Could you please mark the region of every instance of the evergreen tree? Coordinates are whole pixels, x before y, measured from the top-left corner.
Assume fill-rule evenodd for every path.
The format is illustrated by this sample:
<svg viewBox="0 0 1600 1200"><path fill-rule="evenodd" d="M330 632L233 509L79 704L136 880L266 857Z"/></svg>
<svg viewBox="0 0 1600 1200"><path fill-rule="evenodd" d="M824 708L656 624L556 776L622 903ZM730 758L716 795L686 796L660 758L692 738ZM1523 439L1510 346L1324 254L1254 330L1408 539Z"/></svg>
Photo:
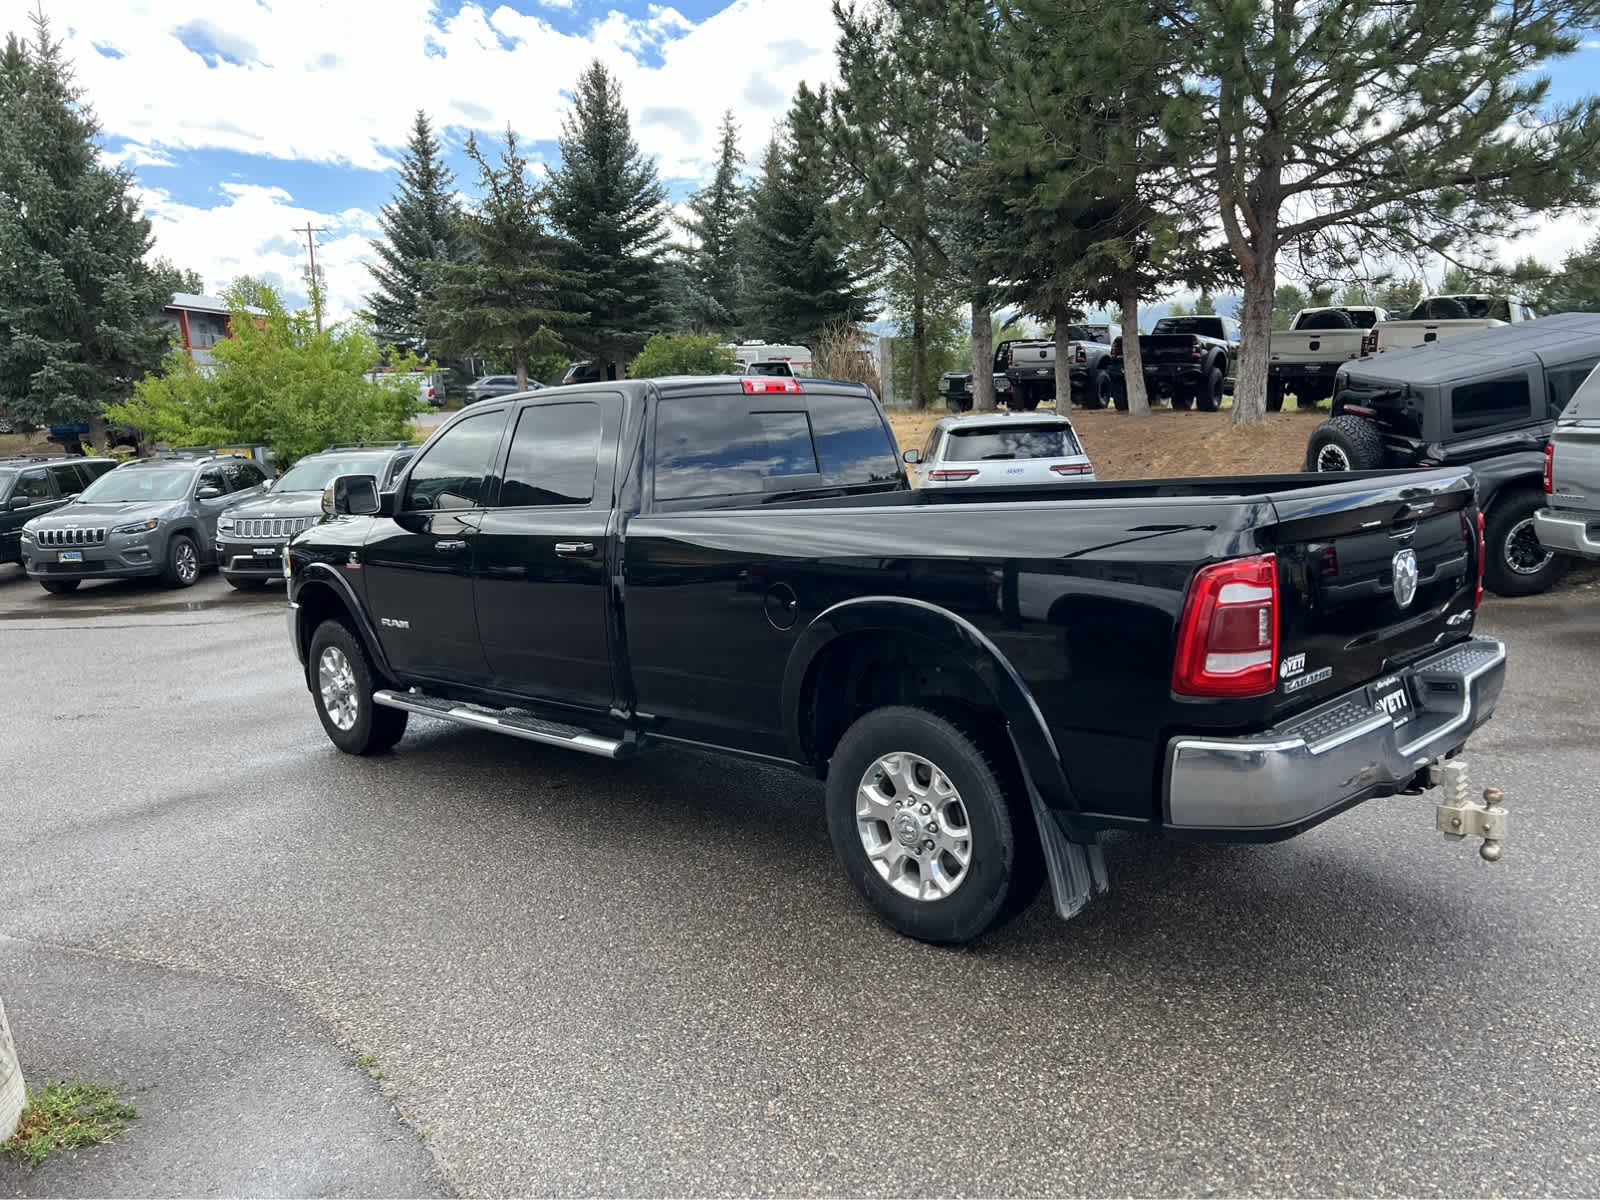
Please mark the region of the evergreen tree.
<svg viewBox="0 0 1600 1200"><path fill-rule="evenodd" d="M96 445L104 444L103 407L130 394L136 379L159 366L168 342L168 329L156 320L171 297L172 274L157 275L143 260L152 244L150 226L130 193L132 178L125 169L102 163L96 141L100 128L42 14L34 17L35 37L31 46L11 35L0 59L0 256L0 406L22 424L90 421Z"/></svg>
<svg viewBox="0 0 1600 1200"><path fill-rule="evenodd" d="M738 130L731 110L724 114L717 169L711 182L696 191L687 202L691 215L681 223L692 241L684 256L679 305L683 322L693 328L732 335L740 325L739 300L743 284L743 271L738 250L737 230L745 208L745 195L737 174L744 161L737 146Z"/></svg>
<svg viewBox="0 0 1600 1200"><path fill-rule="evenodd" d="M1204 81L1200 94L1169 112L1165 130L1176 143L1209 145L1205 179L1244 283L1243 332L1234 407L1235 422L1259 421L1265 412L1268 338L1279 254L1347 263L1353 246L1367 253L1446 252L1514 232L1530 211L1559 211L1593 203L1600 150L1600 98L1552 106L1545 64L1574 52L1600 16L1595 0L1466 0L1449 4L1400 4L1387 0L1193 0L1186 6L1197 56L1188 77Z"/></svg>
<svg viewBox="0 0 1600 1200"><path fill-rule="evenodd" d="M862 285L863 275L834 205L834 180L825 146L826 96L801 84L781 133L767 147L761 177L752 190L749 218L744 224L744 247L748 267L745 309L756 332L772 341L812 344L829 324L859 322L870 310Z"/></svg>
<svg viewBox="0 0 1600 1200"><path fill-rule="evenodd" d="M464 216L459 227L471 253L465 262L439 264L434 299L424 310L424 326L428 342L449 354L476 355L510 361L521 388L526 386L532 360L566 349L582 321L582 276L560 267L568 249L546 229L537 187L531 180L527 162L520 156L515 133L508 128L499 166L491 165L470 135L466 153L479 169L480 209Z"/></svg>
<svg viewBox="0 0 1600 1200"><path fill-rule="evenodd" d="M439 264L459 264L466 256L459 205L452 194L453 174L442 162L441 149L424 111L417 111L394 198L380 210L379 222L385 237L371 243L378 260L367 265L377 287L367 300L378 341L401 351L431 358L424 334L424 312L437 287Z"/></svg>
<svg viewBox="0 0 1600 1200"><path fill-rule="evenodd" d="M559 143L561 158L548 183L548 212L570 246L569 268L584 273L590 316L580 340L603 362L614 365L638 351L666 320L665 277L661 260L665 237L666 195L653 162L642 154L631 134L629 116L621 100L620 87L597 59L579 77L570 114L564 119Z"/></svg>

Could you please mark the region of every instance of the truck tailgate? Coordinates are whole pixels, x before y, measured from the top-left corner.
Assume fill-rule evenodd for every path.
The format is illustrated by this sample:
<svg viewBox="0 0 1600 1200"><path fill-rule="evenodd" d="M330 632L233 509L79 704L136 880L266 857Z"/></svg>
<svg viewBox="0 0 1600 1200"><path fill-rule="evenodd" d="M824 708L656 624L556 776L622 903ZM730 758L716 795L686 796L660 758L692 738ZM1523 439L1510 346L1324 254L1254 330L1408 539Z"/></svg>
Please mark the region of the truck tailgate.
<svg viewBox="0 0 1600 1200"><path fill-rule="evenodd" d="M1149 334L1140 336L1139 343L1143 364L1149 366L1158 364L1187 363L1193 362L1193 350L1197 343L1196 337L1189 334Z"/></svg>
<svg viewBox="0 0 1600 1200"><path fill-rule="evenodd" d="M1271 334L1269 345L1269 362L1278 365L1338 361L1359 357L1367 330L1354 328L1296 331L1278 331Z"/></svg>
<svg viewBox="0 0 1600 1200"><path fill-rule="evenodd" d="M1354 473L1339 491L1283 492L1270 496L1279 521L1271 536L1278 559L1280 596L1278 684L1273 711L1287 712L1384 676L1426 652L1468 634L1474 621L1479 555L1475 487L1470 471L1453 470L1410 474Z"/></svg>

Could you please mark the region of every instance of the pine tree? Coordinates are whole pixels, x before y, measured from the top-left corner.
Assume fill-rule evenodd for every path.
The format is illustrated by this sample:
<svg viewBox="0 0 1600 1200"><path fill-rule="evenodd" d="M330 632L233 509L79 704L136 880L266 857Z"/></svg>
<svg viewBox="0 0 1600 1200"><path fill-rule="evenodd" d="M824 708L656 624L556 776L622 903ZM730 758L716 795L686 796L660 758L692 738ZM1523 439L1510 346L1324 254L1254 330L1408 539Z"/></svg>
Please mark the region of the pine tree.
<svg viewBox="0 0 1600 1200"><path fill-rule="evenodd" d="M834 181L825 146L826 94L813 92L802 82L781 133L767 146L761 178L753 188L749 216L744 225L745 252L749 267L745 309L759 335L781 342L812 343L829 324L858 322L870 309L862 284L863 275L834 205Z"/></svg>
<svg viewBox="0 0 1600 1200"><path fill-rule="evenodd" d="M734 334L740 325L739 298L744 282L736 232L745 209L745 194L737 175L744 160L738 149L738 129L731 110L724 114L717 169L711 182L696 191L687 202L691 215L681 223L692 241L684 255L681 296L679 302L682 320L695 329Z"/></svg>
<svg viewBox="0 0 1600 1200"><path fill-rule="evenodd" d="M665 277L661 262L666 220L666 193L657 176L655 164L641 153L631 134L628 112L621 102L620 87L597 59L579 77L570 114L564 119L559 144L561 161L551 174L548 190L548 212L570 246L569 268L584 273L590 318L580 337L602 362L616 365L636 352L666 320Z"/></svg>
<svg viewBox="0 0 1600 1200"><path fill-rule="evenodd" d="M1244 283L1243 334L1234 403L1235 422L1259 421L1265 412L1268 340L1279 255L1292 250L1303 264L1320 259L1348 264L1357 248L1370 258L1383 253L1444 253L1515 232L1531 211L1550 213L1593 204L1600 151L1600 97L1552 105L1547 63L1576 51L1600 14L1594 0L1471 1L1447 4L1402 4L1378 0L1194 0L1187 5L1197 57L1187 77L1205 82L1184 110L1171 111L1164 127L1175 142L1210 146L1204 177Z"/></svg>
<svg viewBox="0 0 1600 1200"><path fill-rule="evenodd" d="M433 301L424 308L424 327L428 342L446 353L502 358L511 362L521 388L526 386L531 359L565 350L576 336L585 302L580 274L561 268L569 249L546 229L539 192L519 151L515 133L508 128L499 166L491 165L470 135L466 153L479 169L480 209L464 216L459 226L471 252L467 262L440 265Z"/></svg>
<svg viewBox="0 0 1600 1200"><path fill-rule="evenodd" d="M97 141L99 126L42 14L34 17L35 37L31 46L11 36L0 59L0 264L0 405L19 424L90 421L96 445L103 441L103 406L129 396L136 379L159 366L168 341L167 329L156 320L171 297L169 275L157 276L143 260L152 244L151 229L130 192L133 181L127 170L102 163Z"/></svg>
<svg viewBox="0 0 1600 1200"><path fill-rule="evenodd" d="M439 264L459 264L467 255L460 224L461 212L452 192L454 175L442 162L441 149L424 111L417 111L394 198L380 210L379 223L385 238L371 242L378 261L367 265L377 287L367 300L379 343L431 359L424 332L423 314L437 287Z"/></svg>

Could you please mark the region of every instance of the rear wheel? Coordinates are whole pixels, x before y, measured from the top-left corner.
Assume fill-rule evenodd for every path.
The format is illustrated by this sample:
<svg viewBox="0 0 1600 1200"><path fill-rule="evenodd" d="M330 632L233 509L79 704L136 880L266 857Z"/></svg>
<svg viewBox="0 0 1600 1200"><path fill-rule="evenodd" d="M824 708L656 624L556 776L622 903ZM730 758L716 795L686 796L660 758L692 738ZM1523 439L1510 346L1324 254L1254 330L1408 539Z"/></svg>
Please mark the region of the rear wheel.
<svg viewBox="0 0 1600 1200"><path fill-rule="evenodd" d="M73 578L71 579L40 579L38 583L48 592L54 594L66 594L74 591L79 587L81 580Z"/></svg>
<svg viewBox="0 0 1600 1200"><path fill-rule="evenodd" d="M1220 368L1214 366L1210 370L1204 383L1196 395L1197 408L1204 412L1215 412L1220 409L1223 396L1223 386L1224 374Z"/></svg>
<svg viewBox="0 0 1600 1200"><path fill-rule="evenodd" d="M1171 406L1174 410L1187 411L1193 407L1195 399L1194 392L1186 388L1174 387L1171 397Z"/></svg>
<svg viewBox="0 0 1600 1200"><path fill-rule="evenodd" d="M899 933L925 941L952 945L971 940L1022 909L1036 895L1044 873L1036 832L1000 742L922 708L894 706L868 712L846 731L829 763L826 804L830 835L847 876L877 915Z"/></svg>
<svg viewBox="0 0 1600 1200"><path fill-rule="evenodd" d="M1112 392L1112 402L1116 410L1122 412L1128 411L1129 404L1125 376L1113 381Z"/></svg>
<svg viewBox="0 0 1600 1200"><path fill-rule="evenodd" d="M1266 396L1266 411L1271 412L1280 412L1283 406L1285 395L1285 389L1283 379L1276 377L1269 377Z"/></svg>
<svg viewBox="0 0 1600 1200"><path fill-rule="evenodd" d="M1555 583L1567 566L1567 558L1543 547L1537 539L1533 516L1545 503L1545 493L1533 488L1516 488L1500 494L1485 521L1485 561L1484 580L1486 587L1501 596L1522 596L1544 592Z"/></svg>
<svg viewBox="0 0 1600 1200"><path fill-rule="evenodd" d="M161 575L161 582L169 588L188 588L198 581L200 570L198 546L188 534L174 534L168 544L166 563Z"/></svg>
<svg viewBox="0 0 1600 1200"><path fill-rule="evenodd" d="M1016 411L1030 412L1036 410L1042 400L1042 390L1031 384L1018 384L1013 387L1011 398L1008 402L1008 407Z"/></svg>
<svg viewBox="0 0 1600 1200"><path fill-rule="evenodd" d="M404 734L408 712L376 705L373 699L376 673L362 643L348 627L336 620L326 620L313 633L308 658L311 686L316 709L326 734L337 748L354 755L374 754L392 748Z"/></svg>
<svg viewBox="0 0 1600 1200"><path fill-rule="evenodd" d="M1383 453L1382 438L1377 428L1364 419L1349 415L1340 415L1322 423L1312 433L1309 440L1305 470L1315 472L1331 472L1375 469L1382 465Z"/></svg>
<svg viewBox="0 0 1600 1200"><path fill-rule="evenodd" d="M1113 391L1109 374L1104 368L1091 371L1088 383L1083 395L1082 404L1086 409L1099 410L1106 408L1113 398Z"/></svg>

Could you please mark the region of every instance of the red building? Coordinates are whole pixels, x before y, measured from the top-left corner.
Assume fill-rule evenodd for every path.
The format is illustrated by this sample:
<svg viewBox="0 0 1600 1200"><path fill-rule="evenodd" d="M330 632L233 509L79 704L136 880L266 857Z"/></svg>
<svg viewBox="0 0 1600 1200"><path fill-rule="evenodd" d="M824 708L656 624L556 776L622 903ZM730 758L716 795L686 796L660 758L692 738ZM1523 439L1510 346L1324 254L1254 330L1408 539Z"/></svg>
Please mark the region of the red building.
<svg viewBox="0 0 1600 1200"><path fill-rule="evenodd" d="M177 293L163 311L163 318L177 329L180 341L186 352L195 362L208 365L213 363L211 348L231 335L231 311L221 298L191 294ZM252 308L250 312L266 316L264 311Z"/></svg>

